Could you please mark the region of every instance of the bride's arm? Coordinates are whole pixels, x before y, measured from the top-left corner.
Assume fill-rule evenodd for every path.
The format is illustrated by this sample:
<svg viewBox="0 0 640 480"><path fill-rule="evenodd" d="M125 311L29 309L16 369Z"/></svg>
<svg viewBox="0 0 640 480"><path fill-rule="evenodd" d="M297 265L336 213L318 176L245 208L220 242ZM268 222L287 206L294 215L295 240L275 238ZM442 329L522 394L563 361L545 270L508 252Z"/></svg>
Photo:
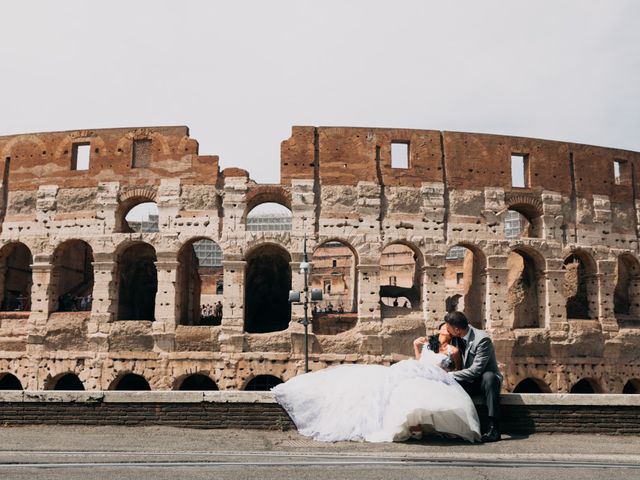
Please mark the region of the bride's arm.
<svg viewBox="0 0 640 480"><path fill-rule="evenodd" d="M462 359L460 351L457 347L452 347L452 353L451 355L455 366L455 370L461 370L463 365L462 364Z"/></svg>
<svg viewBox="0 0 640 480"><path fill-rule="evenodd" d="M423 345L427 342L425 337L417 337L413 342L414 352L415 358L416 360L420 360L422 352L421 353Z"/></svg>

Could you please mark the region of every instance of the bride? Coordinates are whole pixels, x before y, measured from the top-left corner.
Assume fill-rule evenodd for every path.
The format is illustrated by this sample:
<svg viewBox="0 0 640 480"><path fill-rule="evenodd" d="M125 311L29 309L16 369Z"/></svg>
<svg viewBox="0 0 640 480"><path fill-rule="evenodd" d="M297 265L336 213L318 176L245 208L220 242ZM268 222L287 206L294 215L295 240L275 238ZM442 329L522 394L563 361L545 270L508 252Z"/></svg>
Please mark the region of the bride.
<svg viewBox="0 0 640 480"><path fill-rule="evenodd" d="M461 367L460 353L451 343L451 337L443 323L438 333L427 338L421 337L414 341L415 359L403 360L389 367L377 365L341 365L298 376L273 388L276 399L283 407L295 423L300 434L322 441L350 440L376 442L403 441L420 431L436 432L458 436L471 442L480 440L480 427L475 407L469 396L448 372Z"/></svg>

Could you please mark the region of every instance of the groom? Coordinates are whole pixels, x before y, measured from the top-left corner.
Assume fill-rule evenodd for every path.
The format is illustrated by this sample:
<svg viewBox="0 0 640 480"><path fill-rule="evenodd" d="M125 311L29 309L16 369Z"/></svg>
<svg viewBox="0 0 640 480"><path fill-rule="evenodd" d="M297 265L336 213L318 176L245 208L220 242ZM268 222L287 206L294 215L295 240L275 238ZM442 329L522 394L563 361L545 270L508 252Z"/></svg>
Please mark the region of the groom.
<svg viewBox="0 0 640 480"><path fill-rule="evenodd" d="M462 312L455 311L447 314L445 320L447 330L456 340L462 356L463 368L450 373L470 395L482 394L487 406L490 425L488 431L482 435L482 442L495 442L501 439L499 424L499 402L502 377L499 371L496 359L494 347L490 338L486 332L470 326L466 317Z"/></svg>

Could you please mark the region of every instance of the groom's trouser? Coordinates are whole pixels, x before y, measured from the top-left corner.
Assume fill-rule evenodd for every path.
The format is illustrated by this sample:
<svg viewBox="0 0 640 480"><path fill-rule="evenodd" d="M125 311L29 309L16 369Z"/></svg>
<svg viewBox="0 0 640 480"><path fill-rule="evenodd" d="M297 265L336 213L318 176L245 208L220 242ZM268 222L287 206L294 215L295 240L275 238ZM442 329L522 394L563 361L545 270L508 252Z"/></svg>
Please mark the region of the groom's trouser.
<svg viewBox="0 0 640 480"><path fill-rule="evenodd" d="M495 372L486 371L482 375L471 382L461 381L459 383L470 396L481 394L483 397L488 410L488 416L493 417L497 420L499 417L499 403L501 382Z"/></svg>

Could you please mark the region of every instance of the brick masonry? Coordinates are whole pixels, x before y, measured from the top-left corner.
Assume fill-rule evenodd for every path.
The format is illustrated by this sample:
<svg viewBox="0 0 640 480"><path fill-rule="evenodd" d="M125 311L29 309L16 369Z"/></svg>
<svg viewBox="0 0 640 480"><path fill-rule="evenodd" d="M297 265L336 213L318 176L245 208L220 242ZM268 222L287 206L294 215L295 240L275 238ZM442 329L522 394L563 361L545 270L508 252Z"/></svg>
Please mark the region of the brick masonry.
<svg viewBox="0 0 640 480"><path fill-rule="evenodd" d="M122 425L139 426L158 425L193 428L214 429L236 428L247 429L290 429L295 427L285 412L268 392L190 392L186 394L157 392L1 392L0 397L0 424L7 426L30 425ZM502 397L502 428L505 433L528 434L537 432L552 433L590 433L630 435L640 435L640 396L608 395L562 395L506 394ZM486 421L486 413L483 405L478 404L481 421Z"/></svg>

